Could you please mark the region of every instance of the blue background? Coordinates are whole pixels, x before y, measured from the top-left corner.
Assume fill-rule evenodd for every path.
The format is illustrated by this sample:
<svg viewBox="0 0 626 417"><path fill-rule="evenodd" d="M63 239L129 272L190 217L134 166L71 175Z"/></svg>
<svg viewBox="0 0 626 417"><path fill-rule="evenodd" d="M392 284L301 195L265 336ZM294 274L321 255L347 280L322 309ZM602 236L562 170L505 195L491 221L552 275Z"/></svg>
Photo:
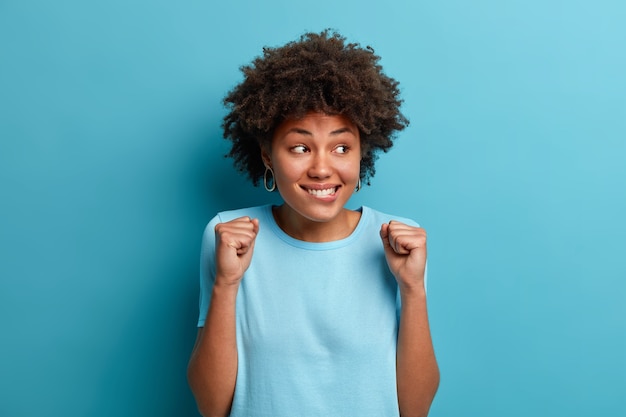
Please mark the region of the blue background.
<svg viewBox="0 0 626 417"><path fill-rule="evenodd" d="M194 401L186 385L185 369L196 331L199 242L204 225L217 211L277 200L238 176L226 158L227 143L221 139L222 97L241 78L238 68L260 53L263 45L279 45L307 31L335 27L351 40L374 46L388 74L401 81L405 113L412 122L390 153L380 157L374 181L351 200L351 208L363 204L418 220L429 232L429 309L443 379L430 416L626 416L626 129L626 4L621 1L397 1L162 1L0 0L0 416L196 416Z"/></svg>

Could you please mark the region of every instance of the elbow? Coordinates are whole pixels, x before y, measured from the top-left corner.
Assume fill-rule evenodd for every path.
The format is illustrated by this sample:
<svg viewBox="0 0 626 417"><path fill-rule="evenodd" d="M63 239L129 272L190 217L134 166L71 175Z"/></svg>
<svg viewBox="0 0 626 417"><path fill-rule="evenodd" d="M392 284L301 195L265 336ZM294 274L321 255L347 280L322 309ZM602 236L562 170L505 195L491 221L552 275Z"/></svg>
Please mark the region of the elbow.
<svg viewBox="0 0 626 417"><path fill-rule="evenodd" d="M432 403L437 392L440 384L440 374L439 369L440 368L436 367L432 380L431 391L430 403Z"/></svg>
<svg viewBox="0 0 626 417"><path fill-rule="evenodd" d="M400 413L399 413L401 417L427 417L429 413L431 404L432 404L432 400L430 401L427 400L419 404L416 404L412 406L400 407Z"/></svg>
<svg viewBox="0 0 626 417"><path fill-rule="evenodd" d="M231 412L223 412L217 411L213 408L208 406L205 403L204 405L199 402L197 402L197 407L198 411L202 417L228 417L230 413Z"/></svg>
<svg viewBox="0 0 626 417"><path fill-rule="evenodd" d="M419 405L411 409L407 410L400 410L400 417L427 417L429 413L430 409L430 403L427 404Z"/></svg>
<svg viewBox="0 0 626 417"><path fill-rule="evenodd" d="M187 377L188 383L196 402L196 406L199 413L202 417L228 417L230 413L230 406L226 411L223 406L219 406L217 401L208 394L210 390L202 377L202 374L198 366L191 360L187 368Z"/></svg>
<svg viewBox="0 0 626 417"><path fill-rule="evenodd" d="M226 414L216 413L210 410L203 410L199 405L198 407L198 411L202 417L228 417L228 414Z"/></svg>
<svg viewBox="0 0 626 417"><path fill-rule="evenodd" d="M212 410L207 406L206 402L203 398L202 392L204 391L202 382L199 376L198 370L196 365L192 357L187 367L187 381L196 402L196 406L199 413L202 417L211 417L215 416Z"/></svg>
<svg viewBox="0 0 626 417"><path fill-rule="evenodd" d="M438 389L440 381L440 376L438 370L436 371L427 380L422 382L421 387L418 391L414 391L410 393L404 392L403 395L399 395L400 417L427 417L429 413L431 406Z"/></svg>
<svg viewBox="0 0 626 417"><path fill-rule="evenodd" d="M194 393L196 400L196 406L199 413L202 417L227 417L231 413L217 410L215 406L212 405L209 401L205 401Z"/></svg>
<svg viewBox="0 0 626 417"><path fill-rule="evenodd" d="M429 413L432 403L433 402L439 387L440 381L440 374L438 368L437 368L432 377L429 385L426 391L426 398L424 402L420 406L418 412L415 416L422 417L427 417Z"/></svg>

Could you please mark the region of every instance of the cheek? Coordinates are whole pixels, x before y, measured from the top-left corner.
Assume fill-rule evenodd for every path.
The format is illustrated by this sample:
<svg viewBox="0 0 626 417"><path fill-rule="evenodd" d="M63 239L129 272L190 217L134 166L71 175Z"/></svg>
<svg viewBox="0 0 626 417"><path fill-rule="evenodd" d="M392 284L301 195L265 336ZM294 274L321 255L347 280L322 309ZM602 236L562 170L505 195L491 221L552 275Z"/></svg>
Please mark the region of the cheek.
<svg viewBox="0 0 626 417"><path fill-rule="evenodd" d="M353 177L358 178L360 174L360 158L353 158L355 159L348 160L341 164L340 169L344 174L344 175Z"/></svg>
<svg viewBox="0 0 626 417"><path fill-rule="evenodd" d="M302 169L296 164L284 164L280 163L274 165L274 172L276 177L278 181L288 181L298 179L301 175Z"/></svg>

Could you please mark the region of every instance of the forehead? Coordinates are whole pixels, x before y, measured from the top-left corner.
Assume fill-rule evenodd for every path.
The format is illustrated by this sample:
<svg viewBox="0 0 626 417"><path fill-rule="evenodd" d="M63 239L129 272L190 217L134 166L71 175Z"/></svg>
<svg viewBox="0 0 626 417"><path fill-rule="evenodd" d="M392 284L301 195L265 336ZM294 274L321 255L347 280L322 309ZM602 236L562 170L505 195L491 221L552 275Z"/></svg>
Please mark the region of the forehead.
<svg viewBox="0 0 626 417"><path fill-rule="evenodd" d="M274 138L280 137L293 132L299 133L326 134L334 132L345 131L350 132L358 136L358 128L351 120L344 116L340 115L331 115L319 112L310 112L300 118L289 118L280 123L275 131Z"/></svg>

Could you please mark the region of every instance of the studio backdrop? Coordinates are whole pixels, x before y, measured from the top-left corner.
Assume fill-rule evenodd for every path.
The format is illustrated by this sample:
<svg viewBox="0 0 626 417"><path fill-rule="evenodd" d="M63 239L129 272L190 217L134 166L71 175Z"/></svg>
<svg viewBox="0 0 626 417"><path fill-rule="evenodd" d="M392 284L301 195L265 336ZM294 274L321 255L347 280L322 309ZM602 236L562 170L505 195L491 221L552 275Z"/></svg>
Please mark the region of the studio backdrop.
<svg viewBox="0 0 626 417"><path fill-rule="evenodd" d="M221 138L222 96L242 78L238 68L261 53L263 46L279 46L309 31L335 28L350 41L374 47L387 74L399 81L410 127L398 135L394 148L379 157L373 181L349 202L351 208L366 205L418 221L429 234L429 312L436 351L441 370L441 384L430 413L431 417L626 416L626 52L626 3L619 1L373 1L155 1L1 0L0 15L0 415L8 417L198 416L184 373L197 330L199 245L204 226L217 211L279 201L277 197L247 183L224 157L229 145Z"/></svg>

